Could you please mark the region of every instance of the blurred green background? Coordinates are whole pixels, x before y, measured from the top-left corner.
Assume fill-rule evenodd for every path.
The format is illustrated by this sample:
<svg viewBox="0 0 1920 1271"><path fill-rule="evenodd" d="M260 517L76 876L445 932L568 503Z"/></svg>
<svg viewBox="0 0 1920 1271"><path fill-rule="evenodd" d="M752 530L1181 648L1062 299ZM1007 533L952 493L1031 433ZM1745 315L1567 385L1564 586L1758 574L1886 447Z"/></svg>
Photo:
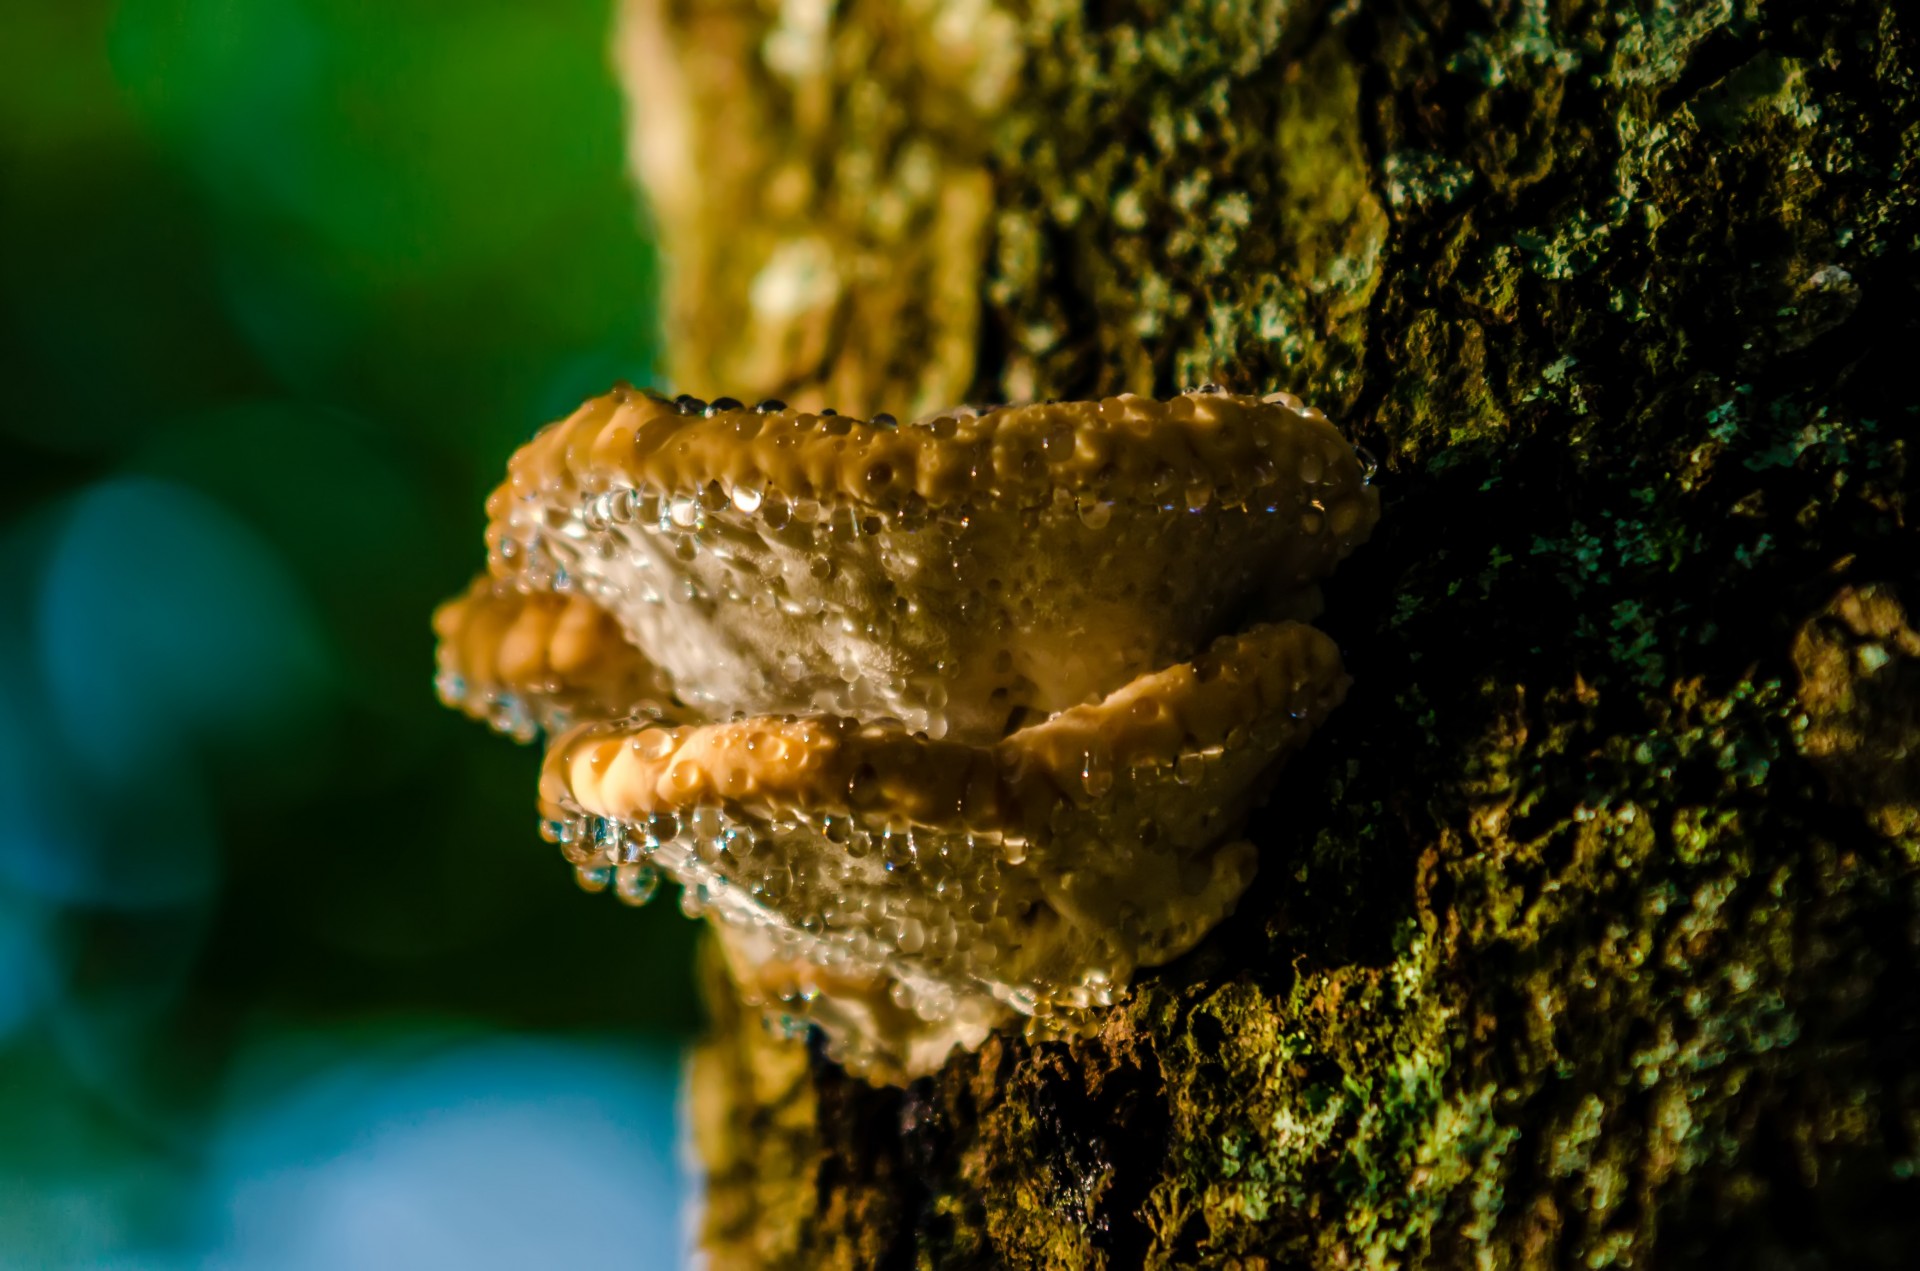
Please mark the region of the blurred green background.
<svg viewBox="0 0 1920 1271"><path fill-rule="evenodd" d="M637 913L575 889L569 868L534 833L535 755L436 705L429 611L482 565L482 502L514 445L615 379L649 382L655 361L653 254L623 169L622 108L605 47L612 14L606 0L0 0L0 1266L631 1265L636 1225L676 1221L671 1118L675 1049L693 1027L692 927L668 900Z"/></svg>

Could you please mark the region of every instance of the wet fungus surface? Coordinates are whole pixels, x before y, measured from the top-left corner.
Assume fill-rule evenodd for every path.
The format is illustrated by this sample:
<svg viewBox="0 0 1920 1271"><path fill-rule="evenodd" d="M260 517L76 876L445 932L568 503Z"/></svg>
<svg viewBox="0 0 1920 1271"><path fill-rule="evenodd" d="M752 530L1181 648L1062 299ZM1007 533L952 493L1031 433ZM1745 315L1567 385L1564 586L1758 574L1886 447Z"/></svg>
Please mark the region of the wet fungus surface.
<svg viewBox="0 0 1920 1271"><path fill-rule="evenodd" d="M1077 1032L1124 990L1135 969L1178 957L1229 911L1253 875L1255 852L1237 831L1283 761L1342 699L1348 680L1331 640L1306 623L1319 611L1318 581L1370 533L1379 509L1366 465L1323 415L1285 394L1245 398L1209 388L1162 402L1136 397L940 412L911 424L615 390L544 430L514 456L488 507L489 572L435 615L442 699L520 739L549 738L539 795L543 827L589 887L642 903L671 875L688 913L711 915L742 994L786 1030L821 1025L834 1058L878 1081L919 1075L1016 1017L1038 1036Z"/></svg>

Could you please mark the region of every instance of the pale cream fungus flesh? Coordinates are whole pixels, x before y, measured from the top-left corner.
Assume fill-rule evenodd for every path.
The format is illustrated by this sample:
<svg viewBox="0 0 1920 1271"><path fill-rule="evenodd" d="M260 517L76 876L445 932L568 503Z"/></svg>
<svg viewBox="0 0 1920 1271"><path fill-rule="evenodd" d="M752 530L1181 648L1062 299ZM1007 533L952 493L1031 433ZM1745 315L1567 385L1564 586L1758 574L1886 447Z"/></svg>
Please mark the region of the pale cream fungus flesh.
<svg viewBox="0 0 1920 1271"><path fill-rule="evenodd" d="M712 916L740 989L784 1028L819 1024L834 1058L880 1082L920 1075L1015 1017L1041 1037L1081 1031L1125 989L1135 969L1178 957L1229 911L1253 874L1255 852L1237 833L1281 765L1343 697L1348 681L1333 643L1313 627L1320 580L1373 529L1379 502L1360 457L1323 416L1282 393L1260 399L1204 390L1162 402L1134 396L939 413L909 424L619 391L593 400L522 447L488 505L489 575L436 614L442 697L520 738L550 737L540 793L544 827L592 887L644 901L662 873L680 882L687 911Z"/></svg>

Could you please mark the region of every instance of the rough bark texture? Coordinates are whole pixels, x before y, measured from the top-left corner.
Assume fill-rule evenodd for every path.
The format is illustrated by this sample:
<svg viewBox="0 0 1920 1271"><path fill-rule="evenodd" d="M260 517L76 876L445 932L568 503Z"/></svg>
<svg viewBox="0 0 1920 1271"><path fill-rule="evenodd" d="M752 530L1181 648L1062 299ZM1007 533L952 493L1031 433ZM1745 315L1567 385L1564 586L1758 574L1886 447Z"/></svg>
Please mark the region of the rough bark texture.
<svg viewBox="0 0 1920 1271"><path fill-rule="evenodd" d="M1480 3L847 3L811 26L812 7L629 2L620 39L671 275L674 387L912 411L963 385L979 399L1171 390L1205 380L1307 396L1382 458L1383 530L1331 586L1328 618L1358 685L1255 827L1263 873L1234 916L1191 957L1143 980L1095 1038L1065 1046L999 1039L905 1091L871 1089L742 1019L715 979L717 1030L694 1074L698 1133L712 1181L705 1231L715 1266L1896 1265L1920 1243L1920 669L1911 441L1920 418L1920 16L1892 0L1484 0ZM782 292L781 252L804 239L827 284Z"/></svg>

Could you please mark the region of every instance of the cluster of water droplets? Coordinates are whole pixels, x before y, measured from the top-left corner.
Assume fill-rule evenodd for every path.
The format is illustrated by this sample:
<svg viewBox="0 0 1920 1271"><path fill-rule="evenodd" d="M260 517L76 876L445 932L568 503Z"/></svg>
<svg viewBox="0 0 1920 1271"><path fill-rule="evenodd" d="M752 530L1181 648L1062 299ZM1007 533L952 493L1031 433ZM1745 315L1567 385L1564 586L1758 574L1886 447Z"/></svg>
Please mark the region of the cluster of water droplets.
<svg viewBox="0 0 1920 1271"><path fill-rule="evenodd" d="M1164 465L1140 487L1117 491L1094 479L1085 488L981 492L965 501L933 508L911 492L886 503L791 495L762 481L712 479L695 491L622 484L579 494L547 490L519 501L495 550L527 588L583 591L617 617L631 640L668 673L682 701L714 719L796 710L899 723L907 731L988 741L1015 725L1084 701L1190 653L1256 593L1307 587L1323 572L1335 536L1327 500L1342 491L1322 453L1309 445L1288 461L1262 460L1219 481L1190 481ZM738 406L685 398L678 409L706 415ZM955 412L904 425L937 432L954 428ZM1073 445L1073 430L1063 424L1035 453Z"/></svg>
<svg viewBox="0 0 1920 1271"><path fill-rule="evenodd" d="M569 721L565 716L555 721L551 712L539 713L534 702L517 693L496 689L477 689L456 671L442 669L435 677L436 694L443 705L462 710L481 718L492 728L524 744L532 741L541 733L544 723L552 732L565 727Z"/></svg>
<svg viewBox="0 0 1920 1271"><path fill-rule="evenodd" d="M999 835L922 827L874 827L846 815L791 813L767 816L734 807L706 806L629 821L578 813L541 823L541 836L559 845L586 890L611 890L626 904L643 904L655 894L663 873L681 882L681 909L755 931L773 957L802 960L827 972L860 975L883 967L891 978L891 1004L928 1022L944 1018L963 996L987 996L1028 1015L1049 1013L1055 1003L1081 1007L1106 1004L1125 964L1082 962L1076 982L1061 989L1052 978L1061 968L1046 961L1023 966L1018 951L1038 947L1038 929L1058 924L1035 875L1008 858L1026 855Z"/></svg>
<svg viewBox="0 0 1920 1271"><path fill-rule="evenodd" d="M626 904L646 903L666 876L679 881L682 910L751 934L758 959L772 965L808 964L831 977L883 977L896 1022L880 1026L813 984L743 979L744 996L780 1029L797 1030L809 1019L827 1026L829 1055L860 1069L898 1070L911 1039L959 1021L990 1021L1008 1010L1024 1017L1037 1037L1075 1032L1118 994L1139 962L1155 963L1184 950L1216 921L1246 880L1220 877L1208 844L1237 810L1215 806L1221 777L1236 781L1292 722L1283 715L1228 739L1121 769L1097 746L1083 753L1076 789L1030 834L876 824L847 815L712 804L630 820L588 814L570 803L563 817L541 823L542 836L559 845L587 891L611 890ZM1084 881L1105 895L1104 883L1141 878L1159 880L1110 912L1062 911L1060 898Z"/></svg>

